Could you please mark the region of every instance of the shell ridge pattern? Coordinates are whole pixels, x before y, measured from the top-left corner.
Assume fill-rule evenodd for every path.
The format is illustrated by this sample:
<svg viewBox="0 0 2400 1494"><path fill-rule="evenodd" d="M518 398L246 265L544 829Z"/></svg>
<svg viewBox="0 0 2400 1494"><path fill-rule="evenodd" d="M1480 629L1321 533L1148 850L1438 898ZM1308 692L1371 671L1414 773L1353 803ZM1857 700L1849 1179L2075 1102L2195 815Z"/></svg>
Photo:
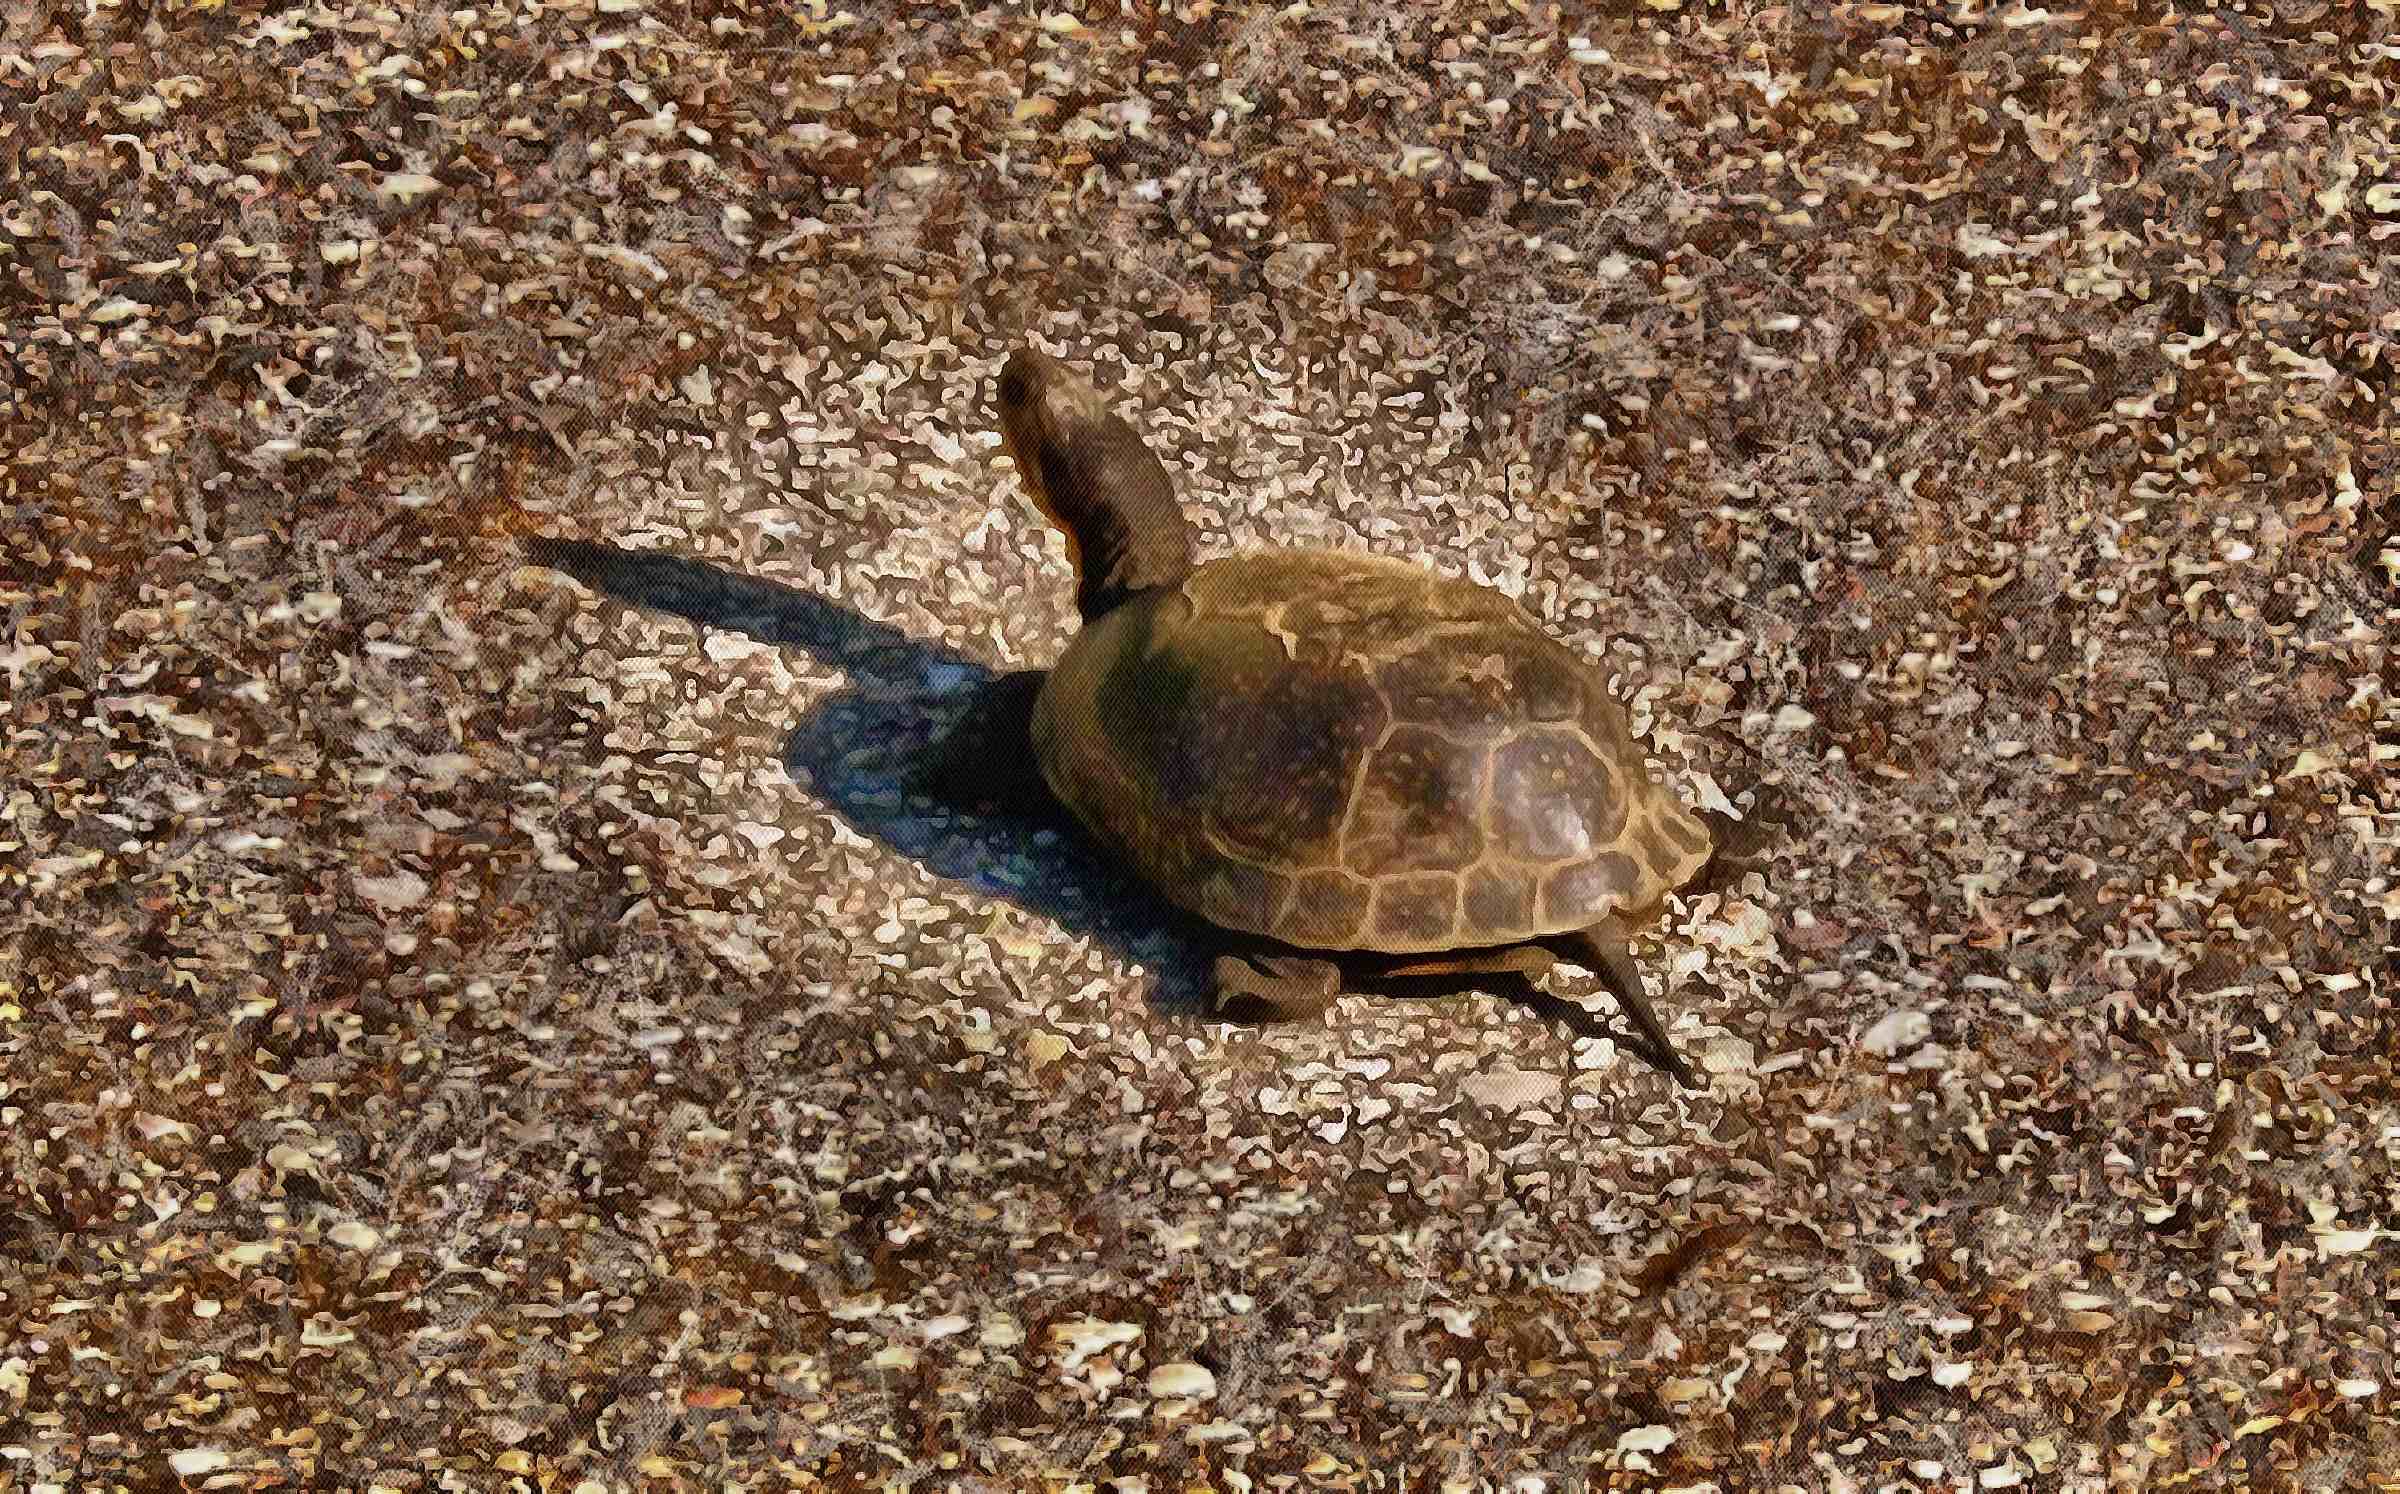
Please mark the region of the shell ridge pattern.
<svg viewBox="0 0 2400 1494"><path fill-rule="evenodd" d="M1602 843L1593 845L1590 855L1597 855L1611 849L1620 849L1630 843L1639 815L1638 793L1632 781L1621 786L1621 796L1624 800L1623 822L1616 834ZM1588 750L1594 758L1604 764L1610 761L1614 755L1604 750L1581 723L1568 723L1564 728Z"/></svg>
<svg viewBox="0 0 2400 1494"><path fill-rule="evenodd" d="M1200 818L1200 829L1202 837L1214 852L1226 859L1258 870L1280 874L1289 874L1293 868L1287 865L1264 859L1239 849L1226 839L1214 809L1204 810Z"/></svg>
<svg viewBox="0 0 2400 1494"><path fill-rule="evenodd" d="M1476 820L1481 839L1481 849L1474 862L1461 870L1458 879L1457 927L1463 930L1469 926L1466 910L1467 892L1477 873L1492 869L1496 840L1491 821L1497 772L1497 752L1487 749L1480 762L1480 782L1476 799Z"/></svg>
<svg viewBox="0 0 2400 1494"><path fill-rule="evenodd" d="M1286 926L1293 905L1298 897L1301 881L1300 874L1286 874L1283 879L1283 890L1269 919L1270 928L1280 929Z"/></svg>
<svg viewBox="0 0 2400 1494"><path fill-rule="evenodd" d="M1479 619L1441 619L1426 624L1390 644L1379 663L1391 663L1416 656L1429 644L1449 637L1472 636L1488 632L1490 623Z"/></svg>
<svg viewBox="0 0 2400 1494"><path fill-rule="evenodd" d="M1349 871L1348 845L1372 766L1402 723L1378 680L1370 682L1385 713L1384 725L1375 742L1360 754L1354 767L1342 818L1338 825L1334 846L1334 865Z"/></svg>
<svg viewBox="0 0 2400 1494"><path fill-rule="evenodd" d="M1257 620L1262 629L1282 646L1288 663L1300 661L1300 637L1281 624L1289 606L1288 602L1280 601L1264 608L1257 615Z"/></svg>
<svg viewBox="0 0 2400 1494"><path fill-rule="evenodd" d="M1521 733L1506 727L1462 728L1413 719L1404 719L1395 723L1412 731L1432 737L1454 746L1486 752L1516 739Z"/></svg>

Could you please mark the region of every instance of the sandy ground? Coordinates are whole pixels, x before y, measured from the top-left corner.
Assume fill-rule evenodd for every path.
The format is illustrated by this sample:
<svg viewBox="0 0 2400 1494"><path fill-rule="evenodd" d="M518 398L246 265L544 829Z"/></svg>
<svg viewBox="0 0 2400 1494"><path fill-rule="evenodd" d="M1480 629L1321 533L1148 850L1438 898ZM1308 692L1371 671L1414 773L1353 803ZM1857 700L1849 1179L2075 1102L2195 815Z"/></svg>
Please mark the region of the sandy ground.
<svg viewBox="0 0 2400 1494"><path fill-rule="evenodd" d="M2400 1486L2400 1095L2395 1092L2395 343L2400 341L2400 18L2390 3L1821 5L1303 3L1026 9L619 0L420 9L234 3L0 8L0 722L0 1487L502 1489L2391 1489ZM1209 553L1271 542L1362 547L1496 583L1611 671L1660 761L1696 800L1789 806L1764 867L1680 905L1638 952L1705 1088L1678 1092L1616 1045L1495 1000L1346 1000L1323 1025L1241 1028L1196 1013L1209 948L1051 814L951 805L912 791L911 767L1070 636L1072 575L996 449L990 376L1027 339L1095 372L1170 463ZM604 545L585 582L523 559L531 533Z"/></svg>

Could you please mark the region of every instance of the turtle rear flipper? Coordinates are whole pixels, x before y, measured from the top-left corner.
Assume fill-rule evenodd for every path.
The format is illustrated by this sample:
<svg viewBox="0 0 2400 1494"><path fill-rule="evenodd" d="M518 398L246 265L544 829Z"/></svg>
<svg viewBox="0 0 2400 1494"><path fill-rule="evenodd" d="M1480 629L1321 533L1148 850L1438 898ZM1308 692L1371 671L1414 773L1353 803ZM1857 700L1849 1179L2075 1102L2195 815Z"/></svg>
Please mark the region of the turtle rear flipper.
<svg viewBox="0 0 2400 1494"><path fill-rule="evenodd" d="M1589 928L1557 937L1555 943L1567 957L1598 974L1616 1002L1637 1025L1654 1051L1647 1056L1684 1088L1699 1087L1690 1069L1675 1049L1650 1004L1640 974L1629 950L1626 931L1620 921L1611 918Z"/></svg>

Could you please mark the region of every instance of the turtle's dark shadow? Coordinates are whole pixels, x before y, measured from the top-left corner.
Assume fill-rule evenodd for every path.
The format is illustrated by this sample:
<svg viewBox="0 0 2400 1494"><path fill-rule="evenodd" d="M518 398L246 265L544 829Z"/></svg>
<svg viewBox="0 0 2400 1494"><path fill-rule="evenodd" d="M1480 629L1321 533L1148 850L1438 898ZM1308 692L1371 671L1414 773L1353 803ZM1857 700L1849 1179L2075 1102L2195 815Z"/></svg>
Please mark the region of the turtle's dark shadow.
<svg viewBox="0 0 2400 1494"><path fill-rule="evenodd" d="M943 644L920 639L807 590L727 571L694 559L573 540L527 540L527 555L618 601L803 652L848 674L848 685L807 712L785 739L781 758L796 782L834 809L849 826L918 861L935 874L1005 899L1156 973L1153 1002L1166 1012L1205 1012L1210 965L1223 940L1121 869L1049 793L1032 761L1028 734L1031 706L1045 671L999 671Z"/></svg>
<svg viewBox="0 0 2400 1494"><path fill-rule="evenodd" d="M781 758L795 779L859 831L916 860L937 875L1004 899L1155 972L1151 1003L1167 1015L1207 1014L1214 959L1232 949L1273 950L1284 947L1226 934L1169 902L1125 870L1048 792L1030 755L1029 716L1045 671L998 672L957 650L916 638L812 592L727 571L691 558L572 540L539 538L524 542L529 559L561 571L615 600L804 652L847 673L851 684L807 713L786 739ZM1370 957L1345 970L1345 990L1396 997L1441 1000L1477 990L1517 1001L1546 1021L1646 1052L1642 1040L1519 975L1395 977L1376 971Z"/></svg>

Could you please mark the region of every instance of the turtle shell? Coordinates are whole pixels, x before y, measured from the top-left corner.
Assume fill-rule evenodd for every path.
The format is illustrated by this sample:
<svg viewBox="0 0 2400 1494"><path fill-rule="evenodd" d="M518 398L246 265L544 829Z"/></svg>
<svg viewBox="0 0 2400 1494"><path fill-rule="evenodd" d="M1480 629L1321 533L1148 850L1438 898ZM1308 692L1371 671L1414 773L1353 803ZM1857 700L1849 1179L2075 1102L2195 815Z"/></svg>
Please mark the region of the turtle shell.
<svg viewBox="0 0 2400 1494"><path fill-rule="evenodd" d="M1086 624L1045 682L1034 706L1033 741L1044 779L1073 813L1167 896L1214 924L1312 949L1410 953L1504 944L1586 927L1621 909L1644 913L1699 871L1712 849L1706 827L1648 775L1623 713L1593 665L1551 637L1507 595L1399 561L1335 550L1242 553L1199 566L1181 585L1143 593Z"/></svg>

